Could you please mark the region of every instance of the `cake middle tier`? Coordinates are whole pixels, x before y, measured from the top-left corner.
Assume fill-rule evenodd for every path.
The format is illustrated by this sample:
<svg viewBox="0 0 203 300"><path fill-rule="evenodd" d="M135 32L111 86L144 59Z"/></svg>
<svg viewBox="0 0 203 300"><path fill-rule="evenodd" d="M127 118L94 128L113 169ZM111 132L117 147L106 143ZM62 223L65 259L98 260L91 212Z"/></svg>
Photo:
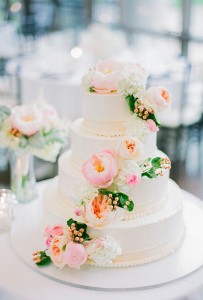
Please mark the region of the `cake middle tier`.
<svg viewBox="0 0 203 300"><path fill-rule="evenodd" d="M72 156L71 158L75 165L75 167L81 171L82 164L94 154L101 151L108 150L115 152L118 146L119 141L123 138L119 137L108 137L98 136L85 132L83 125L84 120L81 118L73 122L71 129L71 144ZM156 142L157 132L151 132L143 143L143 154L142 159L149 157L154 157L157 151Z"/></svg>
<svg viewBox="0 0 203 300"><path fill-rule="evenodd" d="M130 213L126 211L124 218L127 220L154 213L154 212L159 210L164 204L166 197L169 175L169 171L167 170L163 175L153 179L149 179L145 177L142 178L140 184L136 186L129 192L128 196L133 200L135 205L135 209ZM59 185L58 187L61 198L60 198L63 203L64 209L70 209L74 210L74 206L77 205L78 199L77 194L81 188L87 183L80 170L72 158L73 156L70 150L61 155L59 162ZM157 150L156 155L164 157L165 154L162 152Z"/></svg>

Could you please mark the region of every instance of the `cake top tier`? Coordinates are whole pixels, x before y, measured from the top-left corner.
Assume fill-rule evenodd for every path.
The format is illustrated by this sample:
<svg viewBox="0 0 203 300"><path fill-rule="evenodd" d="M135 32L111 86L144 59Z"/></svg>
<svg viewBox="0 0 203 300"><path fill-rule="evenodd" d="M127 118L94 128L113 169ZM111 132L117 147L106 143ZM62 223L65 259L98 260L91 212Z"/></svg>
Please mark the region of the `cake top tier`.
<svg viewBox="0 0 203 300"><path fill-rule="evenodd" d="M151 130L156 131L160 125L158 121L158 115L167 108L171 101L171 98L168 90L162 87L151 87L146 89L147 78L148 76L147 71L140 65L136 63L124 63L109 59L107 60L99 61L94 67L90 69L83 79L82 83L82 87L84 91L84 107L83 111L84 123L85 128L88 129L94 133L94 126L101 127L101 135L108 135L108 128L117 128L116 135L119 135L119 129L120 131L120 135L124 135L128 121L130 120L131 116L135 116L146 124ZM105 134L102 130L104 128Z"/></svg>

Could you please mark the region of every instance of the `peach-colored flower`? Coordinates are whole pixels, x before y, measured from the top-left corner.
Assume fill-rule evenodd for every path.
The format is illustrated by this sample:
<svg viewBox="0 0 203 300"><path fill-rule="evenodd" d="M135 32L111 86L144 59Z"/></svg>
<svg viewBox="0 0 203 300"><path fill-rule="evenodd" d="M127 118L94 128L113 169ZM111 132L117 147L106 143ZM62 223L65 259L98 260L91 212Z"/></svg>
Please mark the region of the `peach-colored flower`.
<svg viewBox="0 0 203 300"><path fill-rule="evenodd" d="M63 258L64 254L63 248L67 243L67 238L63 235L61 236L57 236L52 239L49 250L50 252L50 257L52 261L56 266L61 268L64 267L65 263Z"/></svg>
<svg viewBox="0 0 203 300"><path fill-rule="evenodd" d="M160 112L164 111L169 105L171 102L171 97L169 92L166 88L162 87L150 87L146 92L146 100L151 104L155 104L157 108L157 111Z"/></svg>
<svg viewBox="0 0 203 300"><path fill-rule="evenodd" d="M147 122L148 128L149 126L150 131L155 132L159 131L159 129L156 125L156 124L152 119L148 119Z"/></svg>
<svg viewBox="0 0 203 300"><path fill-rule="evenodd" d="M25 105L21 106L17 106L12 109L11 117L11 121L13 128L17 129L19 132L27 136L31 136L38 132L42 126L43 123L42 114L37 108L31 105Z"/></svg>
<svg viewBox="0 0 203 300"><path fill-rule="evenodd" d="M86 250L85 249L83 245L78 243L73 242L69 242L66 246L66 249L64 253L64 261L69 267L78 268L86 262L87 258Z"/></svg>
<svg viewBox="0 0 203 300"><path fill-rule="evenodd" d="M124 137L119 143L117 148L117 152L119 156L125 159L140 159L143 152L143 146L139 139L135 137Z"/></svg>
<svg viewBox="0 0 203 300"><path fill-rule="evenodd" d="M107 187L111 185L115 176L116 176L118 168L117 167L117 163L115 158L112 152L108 151L103 151L93 155L90 159L85 162L82 167L82 172L85 178L92 184L99 187Z"/></svg>
<svg viewBox="0 0 203 300"><path fill-rule="evenodd" d="M110 93L114 91L116 91L116 86L119 73L123 68L123 65L115 60L107 59L108 60L99 61L96 65L94 69L90 71L90 82L96 92L99 93L103 94Z"/></svg>
<svg viewBox="0 0 203 300"><path fill-rule="evenodd" d="M91 200L89 202L85 203L85 211L83 216L84 220L89 226L98 227L103 227L112 222L118 221L122 219L123 215L123 210L117 206L117 210L113 210L113 208L111 204L111 199L107 196L99 193L98 196L95 197Z"/></svg>

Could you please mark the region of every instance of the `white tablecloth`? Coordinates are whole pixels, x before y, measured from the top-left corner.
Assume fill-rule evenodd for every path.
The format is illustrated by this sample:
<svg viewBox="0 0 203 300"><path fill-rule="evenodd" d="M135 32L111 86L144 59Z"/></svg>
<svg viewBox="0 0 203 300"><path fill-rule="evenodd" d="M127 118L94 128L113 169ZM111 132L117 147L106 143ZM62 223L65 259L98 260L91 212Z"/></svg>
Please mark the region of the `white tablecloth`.
<svg viewBox="0 0 203 300"><path fill-rule="evenodd" d="M15 253L10 242L9 233L2 233L0 236L0 300L38 300L45 299L49 300L86 299L93 299L102 300L106 297L112 300L130 299L147 300L170 300L174 299L183 300L203 300L203 268L202 268L191 275L185 278L164 286L158 288L152 289L134 291L124 292L104 292L79 289L64 285L48 279L34 271L22 262L20 258ZM15 210L15 218L18 218L18 211L23 209L25 205L16 205ZM46 181L38 184L40 195L47 182ZM195 197L193 201L198 201ZM39 199L35 201L41 201Z"/></svg>

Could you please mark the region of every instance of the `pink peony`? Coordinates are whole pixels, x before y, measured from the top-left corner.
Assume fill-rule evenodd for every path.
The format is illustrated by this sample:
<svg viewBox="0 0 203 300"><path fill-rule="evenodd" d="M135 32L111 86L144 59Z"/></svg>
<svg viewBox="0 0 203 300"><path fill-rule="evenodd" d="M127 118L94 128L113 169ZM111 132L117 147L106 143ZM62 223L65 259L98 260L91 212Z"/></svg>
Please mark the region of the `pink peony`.
<svg viewBox="0 0 203 300"><path fill-rule="evenodd" d="M115 176L116 176L118 169L116 160L114 157L113 153L109 151L103 151L93 155L90 159L85 162L82 167L82 172L85 178L92 184L101 188L101 187L105 188L111 185Z"/></svg>
<svg viewBox="0 0 203 300"><path fill-rule="evenodd" d="M90 75L90 82L96 92L101 94L105 94L110 93L117 90L116 85L119 74L119 70L120 72L123 68L123 65L117 61L108 59L108 60L99 61L93 70L91 70Z"/></svg>
<svg viewBox="0 0 203 300"><path fill-rule="evenodd" d="M61 268L64 267L65 263L63 257L64 259L64 251L63 249L66 244L67 244L67 238L64 236L57 236L52 239L49 250L50 252L50 257L52 261L56 266Z"/></svg>
<svg viewBox="0 0 203 300"><path fill-rule="evenodd" d="M159 131L159 129L156 125L156 124L152 119L148 119L147 122L148 128L149 126L150 131L155 132Z"/></svg>
<svg viewBox="0 0 203 300"><path fill-rule="evenodd" d="M123 210L118 207L116 210L113 210L111 204L109 197L105 195L99 193L98 196L95 197L91 200L85 204L85 211L83 216L85 223L86 223L90 226L97 227L103 227L114 221L119 221L122 219L123 215Z"/></svg>
<svg viewBox="0 0 203 300"><path fill-rule="evenodd" d="M16 106L16 107L12 109L11 117L11 121L13 128L17 129L18 131L27 136L31 136L38 132L42 126L43 125L43 121L41 112L35 107L31 105L25 105L21 106Z"/></svg>
<svg viewBox="0 0 203 300"><path fill-rule="evenodd" d="M82 244L71 242L70 242L66 245L66 249L63 256L65 264L67 264L69 267L78 268L86 262L87 258L86 250Z"/></svg>
<svg viewBox="0 0 203 300"><path fill-rule="evenodd" d="M128 175L127 175L126 179L126 183L131 186L133 186L139 184L141 180L140 175L139 177L136 173L132 173Z"/></svg>
<svg viewBox="0 0 203 300"><path fill-rule="evenodd" d="M150 87L146 92L146 100L151 104L155 104L157 108L157 111L160 112L164 111L169 105L171 102L171 97L169 92L166 88L162 87Z"/></svg>

